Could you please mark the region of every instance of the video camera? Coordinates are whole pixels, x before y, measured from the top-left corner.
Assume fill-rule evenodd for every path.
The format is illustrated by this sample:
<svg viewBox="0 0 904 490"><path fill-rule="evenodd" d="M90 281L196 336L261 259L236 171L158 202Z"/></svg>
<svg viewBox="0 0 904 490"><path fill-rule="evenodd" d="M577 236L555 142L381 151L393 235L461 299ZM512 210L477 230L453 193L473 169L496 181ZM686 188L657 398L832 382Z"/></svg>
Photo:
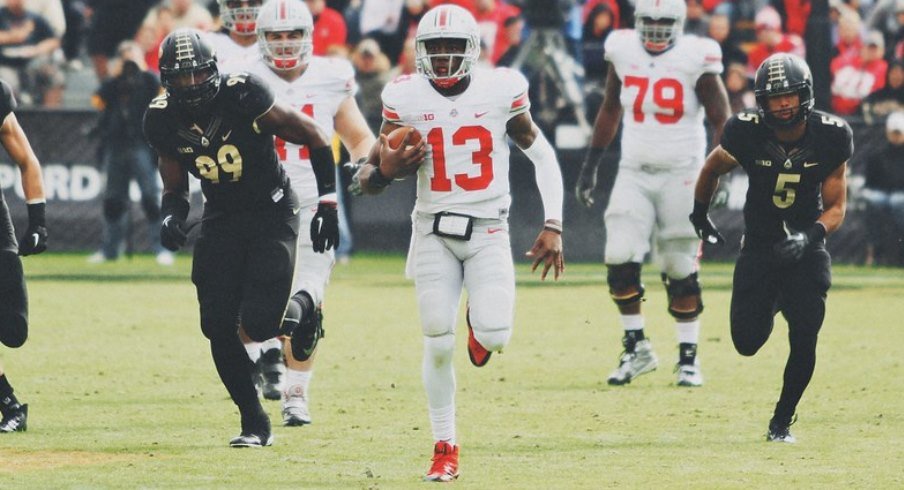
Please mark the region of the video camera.
<svg viewBox="0 0 904 490"><path fill-rule="evenodd" d="M570 10L575 5L575 0L525 0L522 13L529 27L536 29L558 29L564 26Z"/></svg>

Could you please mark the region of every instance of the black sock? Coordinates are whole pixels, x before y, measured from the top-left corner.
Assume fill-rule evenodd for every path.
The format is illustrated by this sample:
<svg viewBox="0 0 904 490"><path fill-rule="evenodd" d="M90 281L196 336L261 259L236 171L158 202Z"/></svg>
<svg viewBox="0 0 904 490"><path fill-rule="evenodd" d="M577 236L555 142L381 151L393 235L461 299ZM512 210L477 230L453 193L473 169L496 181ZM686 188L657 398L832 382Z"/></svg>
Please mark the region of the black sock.
<svg viewBox="0 0 904 490"><path fill-rule="evenodd" d="M13 393L13 389L7 379L5 374L0 375L0 413L5 415L11 410L18 408L19 402Z"/></svg>
<svg viewBox="0 0 904 490"><path fill-rule="evenodd" d="M643 329L637 330L626 330L623 339L623 344L626 352L633 353L635 350L636 343L645 340L645 337Z"/></svg>
<svg viewBox="0 0 904 490"><path fill-rule="evenodd" d="M291 336L299 324L310 315L315 313L316 307L310 294L305 291L300 291L289 299L287 310L280 332L281 334Z"/></svg>
<svg viewBox="0 0 904 490"><path fill-rule="evenodd" d="M697 352L697 343L679 343L679 365L692 365L695 363L695 359Z"/></svg>
<svg viewBox="0 0 904 490"><path fill-rule="evenodd" d="M243 416L263 411L251 376L252 364L242 344L237 335L227 335L210 338L210 344L212 356L218 373L232 400L236 404Z"/></svg>

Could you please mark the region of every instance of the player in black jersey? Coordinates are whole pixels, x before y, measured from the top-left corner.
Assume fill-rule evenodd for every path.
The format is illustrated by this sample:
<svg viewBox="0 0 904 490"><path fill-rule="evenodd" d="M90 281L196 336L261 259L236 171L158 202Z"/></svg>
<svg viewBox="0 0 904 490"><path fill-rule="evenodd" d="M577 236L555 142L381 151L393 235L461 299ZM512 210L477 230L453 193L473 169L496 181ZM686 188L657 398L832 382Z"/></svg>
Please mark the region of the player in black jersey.
<svg viewBox="0 0 904 490"><path fill-rule="evenodd" d="M28 227L18 244L15 238L12 222L5 198L0 189L0 343L12 348L20 347L26 341L28 334L28 310L26 286L20 257L43 252L47 245L47 231L45 225L45 201L42 175L40 165L14 113L16 103L9 85L0 80L0 143L21 171L23 189L28 209ZM13 393L13 389L0 366L0 433L23 431L27 429L27 404L20 404Z"/></svg>
<svg viewBox="0 0 904 490"><path fill-rule="evenodd" d="M768 441L795 442L789 430L798 403L814 372L817 337L824 319L826 295L831 283L830 257L825 248L825 236L839 228L844 218L846 197L846 165L853 151L852 132L847 123L838 117L814 109L812 76L804 59L784 53L770 56L758 68L755 81L757 109L740 112L726 122L720 145L710 153L700 174L695 191L694 211L690 218L701 238L711 243L725 242L708 218L708 207L721 175L740 165L748 175L749 183L744 210L745 234L734 274L730 317L732 338L737 351L744 356L752 356L763 346L772 331L775 313L781 311L789 326L790 354L785 368L782 392L769 425Z"/></svg>
<svg viewBox="0 0 904 490"><path fill-rule="evenodd" d="M188 173L200 179L206 201L194 255L192 279L197 288L202 332L210 341L212 356L221 379L241 414L242 433L229 442L234 447L263 446L271 444L270 422L259 401L251 375L252 365L238 336L239 328L251 339L260 342L288 332L279 331L290 294L299 228L299 204L275 153L273 136L309 147L320 199L310 230L315 251L326 251L338 244L334 164L329 142L314 120L279 103L262 81L246 73L219 74L215 55L196 30L182 28L171 33L161 44L160 70L166 94L153 100L145 114L144 133L159 155L159 168L163 183L161 244L174 251L186 243L188 228L185 221L189 211Z"/></svg>

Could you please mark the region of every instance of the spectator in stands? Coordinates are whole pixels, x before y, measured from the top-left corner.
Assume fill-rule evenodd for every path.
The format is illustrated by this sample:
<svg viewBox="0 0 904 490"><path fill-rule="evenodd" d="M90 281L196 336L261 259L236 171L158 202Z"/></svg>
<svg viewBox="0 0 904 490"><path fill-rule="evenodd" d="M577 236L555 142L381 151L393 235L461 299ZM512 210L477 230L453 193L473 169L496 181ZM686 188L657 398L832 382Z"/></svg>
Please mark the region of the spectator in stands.
<svg viewBox="0 0 904 490"><path fill-rule="evenodd" d="M832 60L830 67L832 78L831 90L832 94L832 109L834 113L844 116L856 113L863 99L873 92L885 86L887 63L882 57L884 53L884 39L879 31L871 31L860 51L860 56L854 57L840 55Z"/></svg>
<svg viewBox="0 0 904 490"><path fill-rule="evenodd" d="M363 0L359 21L362 37L374 39L379 45L388 58L394 62L399 58L404 40L401 36L400 23L405 0Z"/></svg>
<svg viewBox="0 0 904 490"><path fill-rule="evenodd" d="M406 40L413 39L418 24L420 20L430 7L430 0L405 0L405 6L402 12L399 28L400 32L400 37Z"/></svg>
<svg viewBox="0 0 904 490"><path fill-rule="evenodd" d="M737 113L746 108L755 107L756 103L754 94L750 87L750 83L746 73L746 65L739 63L731 63L726 70L725 79L725 84L729 100L729 104L732 114Z"/></svg>
<svg viewBox="0 0 904 490"><path fill-rule="evenodd" d="M781 18L784 32L798 36L802 38L805 34L806 26L811 10L811 4L810 0L771 0L769 3L775 8Z"/></svg>
<svg viewBox="0 0 904 490"><path fill-rule="evenodd" d="M412 37L405 40L399 62L390 72L388 79L393 80L399 76L416 74L416 45L414 37Z"/></svg>
<svg viewBox="0 0 904 490"><path fill-rule="evenodd" d="M74 70L79 70L84 67L79 57L83 46L86 29L86 6L84 0L62 0L66 29L62 39L62 47L68 68Z"/></svg>
<svg viewBox="0 0 904 490"><path fill-rule="evenodd" d="M878 30L883 33L887 45L886 59L890 59L894 58L894 51L900 27L904 25L904 17L900 14L904 14L904 0L877 0L866 19L866 28L870 30Z"/></svg>
<svg viewBox="0 0 904 490"><path fill-rule="evenodd" d="M772 6L766 6L756 14L755 23L757 42L748 54L748 77L753 78L757 69L764 60L771 55L778 52L787 52L804 57L804 47L802 39L798 36L793 34L784 34L781 29L781 19L777 11Z"/></svg>
<svg viewBox="0 0 904 490"><path fill-rule="evenodd" d="M147 219L149 240L160 264L170 266L173 262L173 254L162 248L159 241L160 203L161 192L157 176L156 159L143 136L142 126L143 116L149 104L160 92L160 83L156 75L146 70L143 50L134 41L123 41L111 68L111 78L102 83L93 100L95 105L102 113L96 132L100 139L103 167L106 174L106 184L103 203L103 213L105 226L102 249L88 258L91 263L98 263L115 260L120 255L128 223L129 189L132 179L137 182L141 191L141 204Z"/></svg>
<svg viewBox="0 0 904 490"><path fill-rule="evenodd" d="M700 36L707 36L709 18L700 0L687 0L687 10L684 33Z"/></svg>
<svg viewBox="0 0 904 490"><path fill-rule="evenodd" d="M195 0L170 0L165 4L172 9L173 19L173 29L186 28L194 28L203 31L211 30L213 27L213 19L209 10L195 2ZM150 19L146 16L145 23Z"/></svg>
<svg viewBox="0 0 904 490"><path fill-rule="evenodd" d="M874 148L864 157L865 167L865 181L863 197L866 202L867 234L868 241L865 260L868 266L874 264L877 258L885 253L892 262L901 265L901 260L904 256L904 205L904 112L891 113L886 122L886 141ZM895 244L896 250L883 250L883 245Z"/></svg>
<svg viewBox="0 0 904 490"><path fill-rule="evenodd" d="M867 96L861 104L861 112L867 124L880 124L884 122L888 115L896 111L904 111L904 62L896 60L889 64L885 86Z"/></svg>
<svg viewBox="0 0 904 490"><path fill-rule="evenodd" d="M607 3L601 1L589 13L583 26L582 39L582 57L586 81L595 85L600 88L605 84L607 63L604 58L605 52L605 42L611 32L615 29L614 14Z"/></svg>
<svg viewBox="0 0 904 490"><path fill-rule="evenodd" d="M512 43L507 34L505 24L508 19L520 16L520 10L516 7L497 0L475 0L474 16L480 31L481 38L485 45L490 62L495 65Z"/></svg>
<svg viewBox="0 0 904 490"><path fill-rule="evenodd" d="M338 12L326 6L326 0L305 0L314 19L313 46L314 55L319 56L323 56L334 52L338 50L345 52L346 48L347 33L347 29L345 21L342 15Z"/></svg>
<svg viewBox="0 0 904 490"><path fill-rule="evenodd" d="M728 15L724 13L717 13L711 16L708 28L708 36L718 42L722 51L723 71L723 77L727 77L728 71L729 64L739 63L746 66L748 57L746 53L742 50L731 34L731 23Z"/></svg>
<svg viewBox="0 0 904 490"><path fill-rule="evenodd" d="M64 80L58 66L51 55L61 46L61 37L56 34L47 20L35 13L25 9L24 0L7 0L5 7L0 8L0 73L0 77L9 84L19 100L25 105L36 103L48 106L55 106L60 104Z"/></svg>
<svg viewBox="0 0 904 490"><path fill-rule="evenodd" d="M61 0L25 0L25 8L29 11L42 17L50 26L53 30L55 36L62 38L67 30L67 24L62 2ZM7 0L0 0L0 7L7 5Z"/></svg>
<svg viewBox="0 0 904 490"><path fill-rule="evenodd" d="M851 9L845 8L840 11L838 23L838 41L832 49L832 59L854 60L860 57L860 52L863 45L861 38L862 23L858 14Z"/></svg>
<svg viewBox="0 0 904 490"><path fill-rule="evenodd" d="M103 82L108 76L108 58L114 55L119 44L124 40L133 38L149 9L160 0L86 0L88 6L91 19L87 42L88 46L88 52L91 57L98 80Z"/></svg>
<svg viewBox="0 0 904 490"><path fill-rule="evenodd" d="M508 45L507 49L496 62L496 66L505 67L511 66L521 51L523 40L523 33L525 26L524 19L520 16L513 16L508 18L504 21L503 26L506 41Z"/></svg>
<svg viewBox="0 0 904 490"><path fill-rule="evenodd" d="M356 71L356 79L359 89L356 99L372 131L378 132L382 122L382 106L381 95L383 87L389 82L391 64L386 56L381 51L378 43L371 39L363 39L352 53L351 59Z"/></svg>
<svg viewBox="0 0 904 490"><path fill-rule="evenodd" d="M630 13L629 18L632 19L628 22L623 22L622 19L620 6L618 0L587 0L584 4L582 10L582 18L586 26L586 22L597 5L604 4L606 5L612 14L613 22L613 29L618 29L623 25L628 26L633 20L633 9Z"/></svg>

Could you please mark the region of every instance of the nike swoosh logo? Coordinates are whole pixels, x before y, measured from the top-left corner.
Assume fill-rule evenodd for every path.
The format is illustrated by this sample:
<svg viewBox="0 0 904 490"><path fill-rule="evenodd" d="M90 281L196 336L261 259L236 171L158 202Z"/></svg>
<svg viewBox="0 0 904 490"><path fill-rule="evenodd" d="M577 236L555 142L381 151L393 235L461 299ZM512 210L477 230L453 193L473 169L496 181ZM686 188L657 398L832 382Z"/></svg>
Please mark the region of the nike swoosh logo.
<svg viewBox="0 0 904 490"><path fill-rule="evenodd" d="M292 210L293 215L295 215L299 214L301 208L296 208Z"/></svg>
<svg viewBox="0 0 904 490"><path fill-rule="evenodd" d="M484 111L486 112L482 112L476 113L474 114L475 118L480 118L488 113L490 111Z"/></svg>
<svg viewBox="0 0 904 490"><path fill-rule="evenodd" d="M803 164L804 169L805 168L808 168L813 167L819 165L819 163L813 162L807 162Z"/></svg>
<svg viewBox="0 0 904 490"><path fill-rule="evenodd" d="M39 240L39 236L37 233L33 233L32 236L34 242L32 248L34 249L38 246Z"/></svg>
<svg viewBox="0 0 904 490"><path fill-rule="evenodd" d="M222 136L222 141L224 141L224 142L228 139L232 132L232 130L230 130Z"/></svg>
<svg viewBox="0 0 904 490"><path fill-rule="evenodd" d="M488 228L487 231L488 234L494 234L501 231L504 231L504 229L500 228Z"/></svg>

